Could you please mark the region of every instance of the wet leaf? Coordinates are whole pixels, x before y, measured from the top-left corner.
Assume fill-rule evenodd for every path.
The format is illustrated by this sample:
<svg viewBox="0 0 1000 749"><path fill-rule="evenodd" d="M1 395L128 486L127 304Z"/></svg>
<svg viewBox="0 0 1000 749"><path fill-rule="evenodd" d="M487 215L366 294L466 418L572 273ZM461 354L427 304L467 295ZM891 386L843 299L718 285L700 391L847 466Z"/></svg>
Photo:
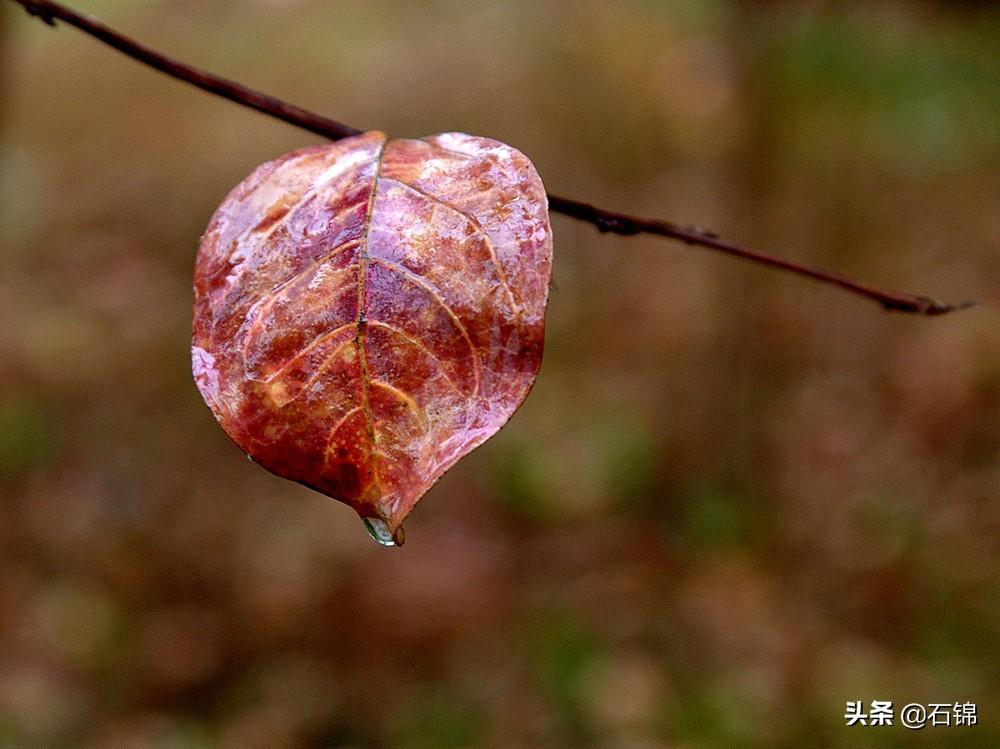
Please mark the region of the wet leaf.
<svg viewBox="0 0 1000 749"><path fill-rule="evenodd" d="M276 474L302 483L356 508L377 541L402 543L401 523L427 489L458 460L499 430L526 397L540 365L552 246L544 188L530 161L516 150L496 141L452 132L417 140L389 139L381 132L372 132L335 143L304 148L258 167L221 204L203 237L196 262L193 367L197 386L226 433L253 459Z"/></svg>

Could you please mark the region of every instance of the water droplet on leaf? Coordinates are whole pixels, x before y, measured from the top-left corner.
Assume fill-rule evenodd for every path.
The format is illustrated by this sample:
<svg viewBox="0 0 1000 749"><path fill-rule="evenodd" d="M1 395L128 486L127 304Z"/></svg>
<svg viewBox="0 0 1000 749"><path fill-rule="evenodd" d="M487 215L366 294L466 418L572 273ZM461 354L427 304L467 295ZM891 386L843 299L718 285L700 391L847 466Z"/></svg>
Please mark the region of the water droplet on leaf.
<svg viewBox="0 0 1000 749"><path fill-rule="evenodd" d="M371 537L380 544L387 547L396 546L402 546L405 538L402 527L399 527L394 535L391 531L389 524L384 519L373 517L367 517L362 519L366 529Z"/></svg>

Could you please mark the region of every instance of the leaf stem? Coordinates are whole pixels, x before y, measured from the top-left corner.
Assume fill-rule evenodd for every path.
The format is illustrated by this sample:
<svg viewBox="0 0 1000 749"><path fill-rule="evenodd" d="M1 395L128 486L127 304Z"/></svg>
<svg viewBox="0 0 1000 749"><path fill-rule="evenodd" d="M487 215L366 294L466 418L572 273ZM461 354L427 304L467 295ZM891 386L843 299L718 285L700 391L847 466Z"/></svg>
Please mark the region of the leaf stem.
<svg viewBox="0 0 1000 749"><path fill-rule="evenodd" d="M849 292L879 303L885 310L927 316L939 315L977 305L974 301L949 304L929 297L878 288L839 274L777 257L748 247L722 240L717 234L696 227L682 226L666 220L637 217L600 208L587 203L548 193L550 210L592 224L600 231L627 236L647 234L678 240L689 245L712 249L839 287ZM84 16L52 0L12 0L50 26L62 21L101 41L128 56L168 75L202 89L332 140L337 140L359 134L363 131L176 60L137 42L89 16Z"/></svg>

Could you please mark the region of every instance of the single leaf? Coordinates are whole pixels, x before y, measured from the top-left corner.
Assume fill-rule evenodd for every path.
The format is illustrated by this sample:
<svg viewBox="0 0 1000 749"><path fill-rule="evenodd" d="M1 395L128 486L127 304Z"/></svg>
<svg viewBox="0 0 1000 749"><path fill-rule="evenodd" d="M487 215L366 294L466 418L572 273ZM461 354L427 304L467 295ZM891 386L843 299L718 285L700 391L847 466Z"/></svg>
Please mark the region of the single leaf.
<svg viewBox="0 0 1000 749"><path fill-rule="evenodd" d="M381 543L403 543L401 523L428 488L452 465L499 430L526 397L540 366L552 247L545 191L533 166L521 152L496 141L453 132L415 140L391 139L375 131L330 144L304 148L257 167L219 206L201 242L196 263L192 357L196 385L224 430L250 457L275 474L305 484L355 508Z"/></svg>

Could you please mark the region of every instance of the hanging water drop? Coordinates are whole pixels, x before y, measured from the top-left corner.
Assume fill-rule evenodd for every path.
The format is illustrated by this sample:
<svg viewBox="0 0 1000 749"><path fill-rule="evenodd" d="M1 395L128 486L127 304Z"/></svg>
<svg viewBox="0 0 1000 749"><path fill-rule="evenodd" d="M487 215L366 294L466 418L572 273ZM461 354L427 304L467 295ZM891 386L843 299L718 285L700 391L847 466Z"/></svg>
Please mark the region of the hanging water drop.
<svg viewBox="0 0 1000 749"><path fill-rule="evenodd" d="M371 537L378 543L384 546L390 547L395 546L402 546L405 538L403 528L399 527L395 534L392 533L388 524L385 520L375 517L362 518L365 527Z"/></svg>

